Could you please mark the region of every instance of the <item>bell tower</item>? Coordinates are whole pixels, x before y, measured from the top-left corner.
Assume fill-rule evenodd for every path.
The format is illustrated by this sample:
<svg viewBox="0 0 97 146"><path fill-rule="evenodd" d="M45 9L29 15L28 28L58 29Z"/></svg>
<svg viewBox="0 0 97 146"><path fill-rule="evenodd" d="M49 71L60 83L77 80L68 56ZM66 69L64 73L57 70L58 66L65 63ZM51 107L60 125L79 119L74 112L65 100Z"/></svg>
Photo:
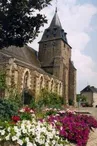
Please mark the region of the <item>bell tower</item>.
<svg viewBox="0 0 97 146"><path fill-rule="evenodd" d="M57 12L57 10L56 8L55 14L49 27L45 30L41 40L39 43L39 59L41 63L41 67L47 72L58 77L58 78L62 80L62 71L61 71L63 59L62 52L62 42L68 43L67 42L66 34L62 28L62 26L59 19Z"/></svg>
<svg viewBox="0 0 97 146"><path fill-rule="evenodd" d="M69 82L70 76L69 78L70 70L70 66L69 66L71 58L71 47L68 43L66 35L68 35L67 34L62 27L62 26L57 13L57 8L54 15L54 16L49 27L46 29L45 30L41 40L39 43L39 57L38 55L41 65L42 69L46 71L48 73L55 76L60 80L63 81L63 95L66 102L68 105L69 98L68 100L69 92Z"/></svg>

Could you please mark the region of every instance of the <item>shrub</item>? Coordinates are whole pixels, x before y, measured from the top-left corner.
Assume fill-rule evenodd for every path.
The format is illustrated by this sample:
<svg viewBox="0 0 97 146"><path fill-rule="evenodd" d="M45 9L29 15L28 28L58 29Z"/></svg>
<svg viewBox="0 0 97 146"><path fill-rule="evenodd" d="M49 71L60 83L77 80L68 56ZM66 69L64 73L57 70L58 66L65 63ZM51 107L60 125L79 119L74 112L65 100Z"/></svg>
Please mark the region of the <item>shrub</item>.
<svg viewBox="0 0 97 146"><path fill-rule="evenodd" d="M18 105L16 104L17 103L7 99L0 99L0 120L4 121L5 119L6 121L11 119L12 116L17 114L18 109Z"/></svg>
<svg viewBox="0 0 97 146"><path fill-rule="evenodd" d="M43 89L42 90L40 93L39 98L37 102L37 103L39 106L40 107L57 107L58 108L62 106L63 104L63 98L55 93L49 92L47 90Z"/></svg>

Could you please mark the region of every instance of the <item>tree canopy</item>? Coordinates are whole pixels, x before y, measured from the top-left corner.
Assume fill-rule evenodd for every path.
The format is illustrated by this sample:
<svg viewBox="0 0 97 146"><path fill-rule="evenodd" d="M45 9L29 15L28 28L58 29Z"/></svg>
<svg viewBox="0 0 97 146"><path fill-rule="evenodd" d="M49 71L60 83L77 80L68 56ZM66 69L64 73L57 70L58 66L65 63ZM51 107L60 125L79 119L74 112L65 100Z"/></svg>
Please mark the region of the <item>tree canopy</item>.
<svg viewBox="0 0 97 146"><path fill-rule="evenodd" d="M39 28L44 25L43 24L47 22L46 16L43 15L39 13L37 14L34 12L37 10L42 10L42 9L50 4L51 0L0 0L0 48L7 47L11 45L20 46L20 47L29 42L32 42L38 34L39 32Z"/></svg>

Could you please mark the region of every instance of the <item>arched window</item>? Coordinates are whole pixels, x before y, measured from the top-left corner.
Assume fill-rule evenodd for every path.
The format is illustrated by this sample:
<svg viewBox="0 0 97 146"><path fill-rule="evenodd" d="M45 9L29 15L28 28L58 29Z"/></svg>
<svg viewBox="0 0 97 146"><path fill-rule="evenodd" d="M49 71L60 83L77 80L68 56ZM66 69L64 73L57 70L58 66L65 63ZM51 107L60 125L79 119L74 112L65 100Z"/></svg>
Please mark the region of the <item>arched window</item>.
<svg viewBox="0 0 97 146"><path fill-rule="evenodd" d="M48 91L49 87L49 81L47 79L46 84L46 88Z"/></svg>
<svg viewBox="0 0 97 146"><path fill-rule="evenodd" d="M57 94L58 90L58 83L56 83L55 87L55 91Z"/></svg>
<svg viewBox="0 0 97 146"><path fill-rule="evenodd" d="M29 85L29 72L27 70L25 74L24 74L23 87L23 104L27 104L26 105L30 104L31 101L33 97L32 93L30 92Z"/></svg>
<svg viewBox="0 0 97 146"><path fill-rule="evenodd" d="M28 71L27 71L24 76L24 89L27 89L28 87L28 83L29 75Z"/></svg>

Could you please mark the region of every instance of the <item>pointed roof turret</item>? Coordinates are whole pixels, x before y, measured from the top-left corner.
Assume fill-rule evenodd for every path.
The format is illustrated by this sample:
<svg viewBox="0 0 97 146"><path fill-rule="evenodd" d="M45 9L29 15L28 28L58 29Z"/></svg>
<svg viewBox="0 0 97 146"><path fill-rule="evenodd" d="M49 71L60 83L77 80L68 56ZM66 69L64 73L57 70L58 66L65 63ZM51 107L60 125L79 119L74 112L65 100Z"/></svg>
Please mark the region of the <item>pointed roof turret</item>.
<svg viewBox="0 0 97 146"><path fill-rule="evenodd" d="M56 7L55 13L50 25L47 29L45 29L44 33L40 42L49 41L57 39L62 39L65 43L69 44L68 43L66 35L67 34L62 28L62 26L59 18L57 13L57 9Z"/></svg>
<svg viewBox="0 0 97 146"><path fill-rule="evenodd" d="M58 27L62 29L62 26L59 18L57 12L57 7L55 13L55 14L52 20L49 28L51 28Z"/></svg>

